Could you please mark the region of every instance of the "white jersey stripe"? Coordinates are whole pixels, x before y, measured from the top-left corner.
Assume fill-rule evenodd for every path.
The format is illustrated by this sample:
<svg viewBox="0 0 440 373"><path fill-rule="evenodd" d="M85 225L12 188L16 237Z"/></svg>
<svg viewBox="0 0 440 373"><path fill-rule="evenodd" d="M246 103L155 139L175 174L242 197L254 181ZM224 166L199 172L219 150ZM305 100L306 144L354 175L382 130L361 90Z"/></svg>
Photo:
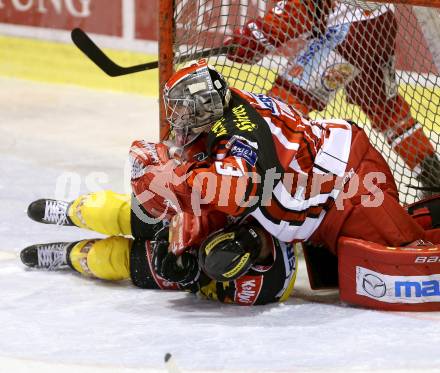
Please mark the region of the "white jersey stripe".
<svg viewBox="0 0 440 373"><path fill-rule="evenodd" d="M323 210L318 218L306 218L302 225L298 226L289 225L287 221L282 221L281 223L277 224L266 218L259 208L250 213L269 233L277 238L282 241L287 242L291 242L294 240L307 240L311 236L321 223L325 215L325 211Z"/></svg>
<svg viewBox="0 0 440 373"><path fill-rule="evenodd" d="M288 209L296 211L303 211L313 206L317 206L324 203L331 197L336 200L340 192L340 189L334 189L329 193L325 193L314 196L306 200L298 198L298 193L293 196L287 191L283 183L279 182L274 189L273 195L275 196L282 206Z"/></svg>
<svg viewBox="0 0 440 373"><path fill-rule="evenodd" d="M283 134L280 128L273 124L270 118L268 117L264 117L270 129L272 134L277 137L277 138L286 149L291 150L295 150L295 151L299 149L299 144L297 143L290 142Z"/></svg>
<svg viewBox="0 0 440 373"><path fill-rule="evenodd" d="M398 145L404 140L413 134L413 133L422 128L421 124L417 123L415 125L398 137L392 141L391 146L393 149Z"/></svg>

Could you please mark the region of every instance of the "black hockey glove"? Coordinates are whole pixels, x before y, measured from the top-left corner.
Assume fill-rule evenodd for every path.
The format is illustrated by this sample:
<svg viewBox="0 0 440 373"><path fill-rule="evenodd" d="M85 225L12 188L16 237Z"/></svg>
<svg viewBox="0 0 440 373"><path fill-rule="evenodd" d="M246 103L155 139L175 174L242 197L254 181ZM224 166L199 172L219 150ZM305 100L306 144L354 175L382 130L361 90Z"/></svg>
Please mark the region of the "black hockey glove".
<svg viewBox="0 0 440 373"><path fill-rule="evenodd" d="M168 252L168 241L156 241L152 243L153 247L153 258L152 258L154 270L158 275L171 282L176 282L184 288L193 291L197 291L197 282L200 276L200 270L197 259L195 256L188 252L183 253L181 256L177 256L170 252Z"/></svg>

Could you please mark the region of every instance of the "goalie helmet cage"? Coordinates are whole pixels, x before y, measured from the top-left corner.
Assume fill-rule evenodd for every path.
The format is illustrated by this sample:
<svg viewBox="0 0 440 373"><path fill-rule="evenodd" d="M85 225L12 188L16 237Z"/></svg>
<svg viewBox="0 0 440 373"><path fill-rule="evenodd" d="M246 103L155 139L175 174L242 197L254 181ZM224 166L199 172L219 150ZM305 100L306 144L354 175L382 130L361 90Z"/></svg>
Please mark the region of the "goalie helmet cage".
<svg viewBox="0 0 440 373"><path fill-rule="evenodd" d="M283 77L293 77L291 81L307 89L315 87L320 84L327 104L322 110L309 112L310 118L338 118L349 119L363 127L372 142L385 158L394 174L402 203L412 203L421 192L409 186L440 185L440 163L435 161L436 155L421 163L423 150L423 133L428 139L436 153L440 150L439 138L440 130L440 76L440 18L439 14L440 0L397 0L393 3L344 0L338 2L330 0L314 0L314 19L323 19L323 12L327 23L318 35L314 34L315 40L329 40L330 26L361 22L367 18L374 19L374 15L392 12L396 23L381 20L372 32L356 33L351 43L355 45L354 60L361 61L370 53L389 54L387 66L381 65L379 69L370 69L367 81L355 76L363 74L350 67L346 59L334 56L332 52L320 53L319 57L321 64L316 61L310 64L310 72L301 75L301 80L295 80L295 70L298 66L298 58L303 58L301 68L317 54L312 50L317 46L310 46L311 33L304 33L292 38L287 35L288 28L271 29L267 32L277 45L268 53L245 63L233 62L224 55L212 55L207 58L209 63L217 68L225 77L231 86L255 93L262 93L286 100L285 92L279 97L281 91L274 88ZM258 0L160 0L159 75L161 89L173 72L185 64L189 55L224 46L225 39L249 21L260 19L264 23L269 10L277 6L280 12L288 1L312 3L312 0L292 0L282 1ZM405 118L394 121L392 126L381 123L374 125L370 119L380 117L367 114L360 108L370 106L364 97L362 102L348 103L347 89L342 89L344 78L354 92L373 81L380 81L387 99L397 93L408 105L416 124L411 127L400 128ZM161 138L168 134L161 98ZM386 109L385 118L399 118L398 106ZM324 1L328 1L330 11L322 11ZM379 41L376 46L371 46L371 35ZM417 129L422 128L422 135L412 136ZM319 89L314 89L313 97L322 93ZM297 98L298 93L287 93ZM381 77L377 76L379 70L383 70ZM370 41L363 40L370 35ZM290 39L282 42L276 39ZM425 184L421 183L423 175Z"/></svg>

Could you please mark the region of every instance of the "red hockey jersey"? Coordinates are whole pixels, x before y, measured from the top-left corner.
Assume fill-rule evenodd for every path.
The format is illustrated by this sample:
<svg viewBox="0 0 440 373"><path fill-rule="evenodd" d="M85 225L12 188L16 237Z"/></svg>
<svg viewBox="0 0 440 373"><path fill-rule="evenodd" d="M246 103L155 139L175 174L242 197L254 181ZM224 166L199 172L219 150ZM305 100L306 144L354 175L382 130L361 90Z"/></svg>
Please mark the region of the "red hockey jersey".
<svg viewBox="0 0 440 373"><path fill-rule="evenodd" d="M273 98L260 94L254 94L232 88L232 98L229 108L223 117L213 125L208 136L209 160L192 166L186 185L200 198L192 198L192 210L197 214L197 209L208 206L233 216L253 215L269 233L284 241L305 240L314 232L341 190L351 146L351 124L342 120L308 121L291 107Z"/></svg>

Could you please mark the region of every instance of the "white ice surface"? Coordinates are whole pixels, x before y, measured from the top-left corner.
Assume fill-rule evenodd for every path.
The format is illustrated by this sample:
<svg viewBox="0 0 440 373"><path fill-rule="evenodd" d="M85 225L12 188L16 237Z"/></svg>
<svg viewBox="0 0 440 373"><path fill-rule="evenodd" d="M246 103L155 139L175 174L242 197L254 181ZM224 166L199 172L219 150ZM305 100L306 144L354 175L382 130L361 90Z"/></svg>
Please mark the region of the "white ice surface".
<svg viewBox="0 0 440 373"><path fill-rule="evenodd" d="M126 283L108 283L83 278L71 272L53 273L26 270L17 257L20 249L33 243L76 240L98 235L73 228L40 225L29 220L24 212L28 204L39 197L69 197L88 191L106 187L121 192L125 190L123 169L129 144L135 138L158 139L156 101L137 96L97 92L68 87L46 85L2 78L0 83L0 372L144 372L167 371L163 361L165 353L171 352L180 371L268 372L419 371L440 371L440 313L414 313L378 312L353 308L340 304L336 292L314 294L307 287L303 267L300 273L295 296L286 303L252 308L223 305L198 299L191 294L141 290ZM66 191L64 180L71 180Z"/></svg>

